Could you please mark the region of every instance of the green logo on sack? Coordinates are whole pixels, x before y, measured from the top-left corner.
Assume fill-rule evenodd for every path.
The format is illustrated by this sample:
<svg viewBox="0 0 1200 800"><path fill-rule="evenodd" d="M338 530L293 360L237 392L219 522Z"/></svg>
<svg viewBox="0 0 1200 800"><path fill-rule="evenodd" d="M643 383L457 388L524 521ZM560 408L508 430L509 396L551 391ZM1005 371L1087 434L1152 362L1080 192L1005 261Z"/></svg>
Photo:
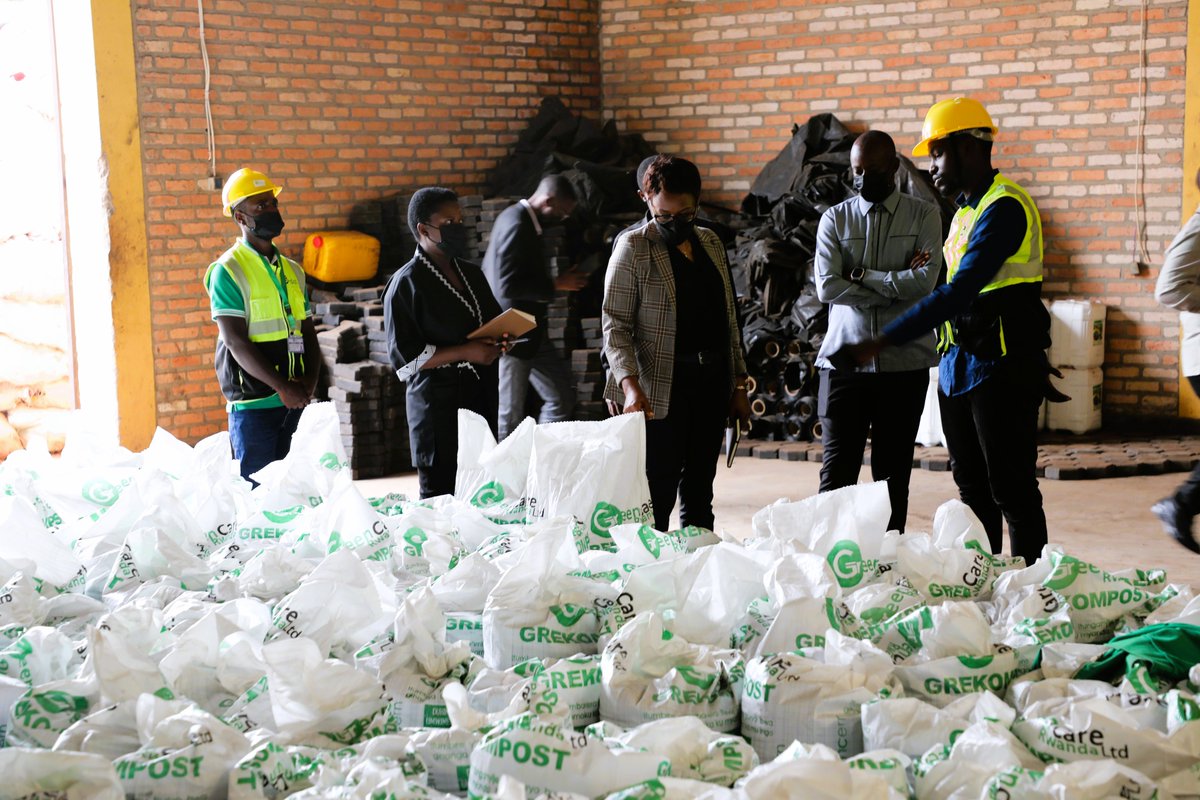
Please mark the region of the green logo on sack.
<svg viewBox="0 0 1200 800"><path fill-rule="evenodd" d="M86 698L54 690L29 695L45 712L54 714L86 712L90 704Z"/></svg>
<svg viewBox="0 0 1200 800"><path fill-rule="evenodd" d="M549 611L562 627L569 628L574 626L589 612L586 607L568 603L563 605L551 605Z"/></svg>
<svg viewBox="0 0 1200 800"><path fill-rule="evenodd" d="M596 506L591 517L590 524L591 533L608 538L610 528L620 520L621 516L620 510L611 504L601 501Z"/></svg>
<svg viewBox="0 0 1200 800"><path fill-rule="evenodd" d="M97 505L107 507L114 504L120 493L120 488L103 479L95 479L84 484L81 491L84 499Z"/></svg>
<svg viewBox="0 0 1200 800"><path fill-rule="evenodd" d="M680 666L675 669L679 675L685 682L702 690L707 690L712 686L716 679L716 675L712 673L704 674L698 672L695 667L684 666Z"/></svg>
<svg viewBox="0 0 1200 800"><path fill-rule="evenodd" d="M1073 558L1065 556L1060 558L1054 570L1048 579L1044 582L1044 586L1055 591L1061 591L1071 586L1079 576L1085 573L1087 569L1083 563Z"/></svg>
<svg viewBox="0 0 1200 800"><path fill-rule="evenodd" d="M654 529L649 525L643 525L638 532L639 537L647 551L656 559L660 558L661 548L659 539Z"/></svg>
<svg viewBox="0 0 1200 800"><path fill-rule="evenodd" d="M343 466L342 463L335 453L330 452L324 454L319 458L318 463L323 467L329 470L338 470Z"/></svg>
<svg viewBox="0 0 1200 800"><path fill-rule="evenodd" d="M962 665L970 669L980 669L988 667L994 660L994 655L988 655L975 657L965 655L961 655L956 658Z"/></svg>
<svg viewBox="0 0 1200 800"><path fill-rule="evenodd" d="M855 586L861 582L863 569L861 551L859 547L855 542L848 540L842 540L835 544L828 555L827 560L840 586L846 588Z"/></svg>
<svg viewBox="0 0 1200 800"><path fill-rule="evenodd" d="M666 786L657 779L653 779L629 788L610 796L609 800L665 800L668 796Z"/></svg>
<svg viewBox="0 0 1200 800"><path fill-rule="evenodd" d="M427 534L420 528L414 527L404 533L403 537L409 546L405 548L405 553L409 555L418 557L423 556L423 545L429 538Z"/></svg>
<svg viewBox="0 0 1200 800"><path fill-rule="evenodd" d="M295 519L306 508L302 505L297 505L286 508L274 512L265 510L262 511L263 516L273 523L279 524L288 523Z"/></svg>
<svg viewBox="0 0 1200 800"><path fill-rule="evenodd" d="M489 507L497 504L501 502L505 499L505 493L503 487L496 481L490 481L479 488L471 498L469 502L476 507Z"/></svg>

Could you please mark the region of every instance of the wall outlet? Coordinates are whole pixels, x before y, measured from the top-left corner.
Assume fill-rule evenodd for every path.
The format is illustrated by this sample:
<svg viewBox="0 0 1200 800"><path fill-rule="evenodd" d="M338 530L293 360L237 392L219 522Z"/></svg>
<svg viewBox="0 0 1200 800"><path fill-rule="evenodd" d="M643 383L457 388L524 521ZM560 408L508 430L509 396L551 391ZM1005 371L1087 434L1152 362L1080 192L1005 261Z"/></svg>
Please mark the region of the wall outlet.
<svg viewBox="0 0 1200 800"><path fill-rule="evenodd" d="M222 187L222 180L218 177L209 177L197 181L197 187L203 191L219 191Z"/></svg>

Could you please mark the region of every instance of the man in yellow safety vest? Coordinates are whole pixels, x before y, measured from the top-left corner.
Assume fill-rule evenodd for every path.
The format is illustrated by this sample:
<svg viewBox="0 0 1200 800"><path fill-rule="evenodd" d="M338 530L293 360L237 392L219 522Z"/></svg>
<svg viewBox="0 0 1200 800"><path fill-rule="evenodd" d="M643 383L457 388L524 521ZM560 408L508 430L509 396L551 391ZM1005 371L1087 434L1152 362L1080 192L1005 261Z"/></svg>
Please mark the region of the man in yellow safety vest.
<svg viewBox="0 0 1200 800"><path fill-rule="evenodd" d="M223 213L236 221L243 235L208 268L204 281L219 334L216 349L216 370L227 405L231 444L243 477L248 478L263 467L287 454L301 412L313 395L322 362L305 290L305 274L298 264L284 256L272 242L285 227L276 199L283 187L272 182L264 173L242 168L230 176L223 188Z"/></svg>
<svg viewBox="0 0 1200 800"><path fill-rule="evenodd" d="M1003 522L1007 520L1012 554L1034 563L1047 541L1046 521L1036 475L1038 418L1043 398L1065 399L1047 387L1050 316L1041 301L1043 242L1039 211L1026 190L991 167L991 149L997 130L982 103L961 97L939 102L929 109L914 156L930 156L930 174L937 189L960 204L943 248L947 282L883 329L881 337L846 347L848 355L864 363L888 344L901 345L932 329L938 332L940 405L945 439L950 452L952 472L961 496L984 524L993 551L999 553L1003 543Z"/></svg>

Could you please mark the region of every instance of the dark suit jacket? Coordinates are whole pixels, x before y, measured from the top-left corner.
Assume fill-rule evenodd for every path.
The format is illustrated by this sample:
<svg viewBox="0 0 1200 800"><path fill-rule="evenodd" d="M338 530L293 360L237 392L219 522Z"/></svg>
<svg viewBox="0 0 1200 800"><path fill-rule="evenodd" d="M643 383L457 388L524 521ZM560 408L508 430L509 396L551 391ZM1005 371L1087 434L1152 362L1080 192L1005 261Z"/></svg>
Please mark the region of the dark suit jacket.
<svg viewBox="0 0 1200 800"><path fill-rule="evenodd" d="M510 355L521 358L533 358L545 335L547 320L547 306L555 297L554 281L549 274L544 255L541 238L524 204L516 203L503 211L496 219L483 262L483 271L502 309L516 308L536 316L538 326L527 335L529 342L516 345L509 351Z"/></svg>

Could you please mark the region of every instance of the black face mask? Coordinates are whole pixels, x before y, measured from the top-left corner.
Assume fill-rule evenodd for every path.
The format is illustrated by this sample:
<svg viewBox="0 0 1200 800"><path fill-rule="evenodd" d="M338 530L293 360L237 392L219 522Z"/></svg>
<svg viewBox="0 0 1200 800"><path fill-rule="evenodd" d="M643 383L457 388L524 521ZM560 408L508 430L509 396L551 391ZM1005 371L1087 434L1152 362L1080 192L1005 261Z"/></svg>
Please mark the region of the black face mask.
<svg viewBox="0 0 1200 800"><path fill-rule="evenodd" d="M860 196L865 200L872 203L881 203L894 191L894 182L892 176L887 174L866 173L853 175L853 186Z"/></svg>
<svg viewBox="0 0 1200 800"><path fill-rule="evenodd" d="M467 227L461 223L448 222L434 229L439 231L442 240L436 244L444 254L452 258L465 258L469 251L469 236Z"/></svg>
<svg viewBox="0 0 1200 800"><path fill-rule="evenodd" d="M694 220L683 220L676 218L667 223L655 222L665 242L670 246L678 246L690 238L694 229Z"/></svg>
<svg viewBox="0 0 1200 800"><path fill-rule="evenodd" d="M253 216L242 214L247 223L248 232L261 239L269 240L279 236L286 225L279 211L269 211Z"/></svg>

